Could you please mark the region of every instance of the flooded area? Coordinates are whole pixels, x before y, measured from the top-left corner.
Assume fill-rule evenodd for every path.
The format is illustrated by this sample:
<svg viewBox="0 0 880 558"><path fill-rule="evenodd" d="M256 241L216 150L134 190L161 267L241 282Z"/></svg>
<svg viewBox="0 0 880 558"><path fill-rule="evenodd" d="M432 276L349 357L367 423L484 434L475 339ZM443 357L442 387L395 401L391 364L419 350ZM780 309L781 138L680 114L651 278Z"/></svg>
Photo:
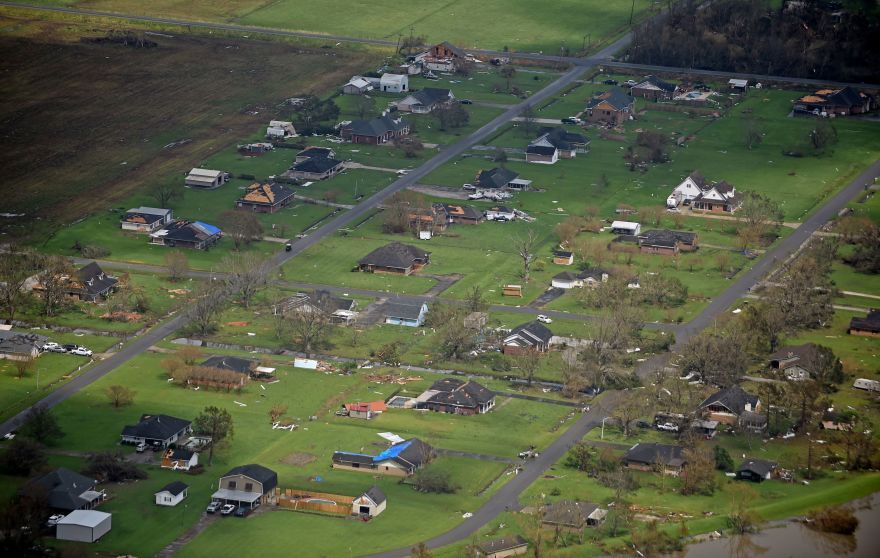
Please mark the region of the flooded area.
<svg viewBox="0 0 880 558"><path fill-rule="evenodd" d="M691 544L683 552L672 555L676 558L749 558L753 557L770 558L803 558L826 557L877 558L880 554L880 493L876 493L871 496L851 503L859 520L859 525L854 535L850 536L819 532L808 528L797 520L787 520L773 523L758 534L728 537Z"/></svg>

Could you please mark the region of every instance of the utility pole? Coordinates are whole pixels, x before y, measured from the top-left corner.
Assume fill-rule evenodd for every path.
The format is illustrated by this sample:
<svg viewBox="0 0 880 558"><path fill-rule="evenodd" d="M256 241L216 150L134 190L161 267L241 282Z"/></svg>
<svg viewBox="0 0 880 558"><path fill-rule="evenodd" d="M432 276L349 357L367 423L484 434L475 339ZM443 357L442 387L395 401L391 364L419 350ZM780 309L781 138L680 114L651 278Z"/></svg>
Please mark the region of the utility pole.
<svg viewBox="0 0 880 558"><path fill-rule="evenodd" d="M634 10L635 0L632 0L631 11L629 22L630 27L631 26L633 21L634 14Z"/></svg>

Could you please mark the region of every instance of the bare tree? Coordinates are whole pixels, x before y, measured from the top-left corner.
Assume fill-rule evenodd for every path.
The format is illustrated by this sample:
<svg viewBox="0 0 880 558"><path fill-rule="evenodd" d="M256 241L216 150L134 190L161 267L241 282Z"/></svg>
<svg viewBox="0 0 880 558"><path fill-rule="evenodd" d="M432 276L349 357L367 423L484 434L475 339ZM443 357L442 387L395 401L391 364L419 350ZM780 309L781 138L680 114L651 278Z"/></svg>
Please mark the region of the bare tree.
<svg viewBox="0 0 880 558"><path fill-rule="evenodd" d="M623 429L623 433L626 438L632 436L632 423L637 419L649 413L650 409L650 403L644 390L630 390L624 392L613 412L612 416L619 418Z"/></svg>
<svg viewBox="0 0 880 558"><path fill-rule="evenodd" d="M763 136L764 134L761 126L757 120L753 117L746 119L744 123L744 142L747 149L750 150L760 145L763 141Z"/></svg>
<svg viewBox="0 0 880 558"><path fill-rule="evenodd" d="M310 354L315 345L323 341L330 330L331 326L329 316L323 312L316 309L313 311L304 311L292 312L288 317L288 322L293 340L298 347L306 354Z"/></svg>
<svg viewBox="0 0 880 558"><path fill-rule="evenodd" d="M516 367L520 370L520 374L530 388L540 367L541 359L541 353L537 350L530 347L522 350L515 358Z"/></svg>
<svg viewBox="0 0 880 558"><path fill-rule="evenodd" d="M50 255L43 259L43 267L37 276L38 281L40 285L43 302L43 311L46 316L50 316L54 314L63 299L65 291L69 281L69 278L73 271L69 261L65 257L57 255Z"/></svg>
<svg viewBox="0 0 880 558"><path fill-rule="evenodd" d="M482 288L480 285L474 285L467 291L465 301L465 307L471 312L484 312L489 308L489 304L486 298Z"/></svg>
<svg viewBox="0 0 880 558"><path fill-rule="evenodd" d="M524 134L528 137L532 137L535 131L537 120L534 109L531 104L527 104L523 109L520 115L522 120L522 126Z"/></svg>
<svg viewBox="0 0 880 558"><path fill-rule="evenodd" d="M264 258L254 253L241 253L239 254L231 254L222 260L223 267L226 272L224 280L229 292L237 296L245 308L249 307L250 302L259 290L267 286L268 282L269 268Z"/></svg>
<svg viewBox="0 0 880 558"><path fill-rule="evenodd" d="M263 228L255 214L247 211L235 210L229 210L220 215L220 222L223 229L224 235L232 239L235 249L238 250L254 241L262 240L263 234Z"/></svg>
<svg viewBox="0 0 880 558"><path fill-rule="evenodd" d="M525 236L517 236L512 239L512 243L515 250L518 255L522 260L523 264L523 271L522 276L526 284L530 278L531 267L536 257L536 252L538 237L533 229L529 229Z"/></svg>
<svg viewBox="0 0 880 558"><path fill-rule="evenodd" d="M271 423L275 423L288 411L288 406L282 403L274 403L268 412L270 419Z"/></svg>
<svg viewBox="0 0 880 558"><path fill-rule="evenodd" d="M759 241L773 229L781 225L783 218L783 213L779 204L768 197L755 192L745 192L742 205L737 212L737 217L740 224L740 234L751 241L743 247L748 249L748 244Z"/></svg>
<svg viewBox="0 0 880 558"><path fill-rule="evenodd" d="M215 330L218 317L222 312L227 293L223 284L213 280L203 287L186 308L184 315L190 322L195 330L201 335L205 335Z"/></svg>
<svg viewBox="0 0 880 558"><path fill-rule="evenodd" d="M835 289L830 277L830 263L826 256L810 253L805 253L786 268L778 281L779 285L770 290L768 300L785 317L786 329L791 332L804 328L815 328L824 326L833 316L833 299L835 295Z"/></svg>
<svg viewBox="0 0 880 558"><path fill-rule="evenodd" d="M116 384L108 387L105 391L106 396L107 396L114 408L119 408L133 403L134 397L136 392L130 388L126 386Z"/></svg>
<svg viewBox="0 0 880 558"><path fill-rule="evenodd" d="M508 92L511 88L511 83L512 79L516 76L517 72L515 68L511 66L505 66L500 70L500 74L506 81L506 86Z"/></svg>
<svg viewBox="0 0 880 558"><path fill-rule="evenodd" d="M0 304L8 321L14 320L18 307L24 300L26 296L24 289L27 280L39 271L41 258L36 254L27 250L19 250L14 246L4 253L0 253Z"/></svg>
<svg viewBox="0 0 880 558"><path fill-rule="evenodd" d="M156 200L159 208L165 209L170 208L172 202L182 198L182 191L178 185L170 182L160 182L153 186L150 191L150 196Z"/></svg>
<svg viewBox="0 0 880 558"><path fill-rule="evenodd" d="M183 253L179 251L172 251L165 254L165 262L169 280L173 282L179 281L186 277L189 272L189 264L187 256Z"/></svg>
<svg viewBox="0 0 880 558"><path fill-rule="evenodd" d="M13 361L14 367L16 371L16 375L18 379L22 379L26 375L33 371L36 364L35 356L27 355Z"/></svg>

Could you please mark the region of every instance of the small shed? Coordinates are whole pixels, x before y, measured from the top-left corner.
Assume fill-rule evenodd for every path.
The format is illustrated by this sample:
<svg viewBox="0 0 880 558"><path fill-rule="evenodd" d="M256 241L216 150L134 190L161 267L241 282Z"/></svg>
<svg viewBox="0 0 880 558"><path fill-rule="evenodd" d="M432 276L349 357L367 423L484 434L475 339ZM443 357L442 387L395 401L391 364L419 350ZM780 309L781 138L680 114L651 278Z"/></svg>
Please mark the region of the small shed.
<svg viewBox="0 0 880 558"><path fill-rule="evenodd" d="M522 285L515 285L512 284L508 285L503 285L503 296L514 296L521 297L523 296L522 289Z"/></svg>
<svg viewBox="0 0 880 558"><path fill-rule="evenodd" d="M611 232L615 234L637 236L641 231L640 225L639 223L624 221L613 221L611 225Z"/></svg>
<svg viewBox="0 0 880 558"><path fill-rule="evenodd" d="M482 558L505 558L511 556L525 555L528 550L528 541L517 535L507 537L499 538L477 544L476 555Z"/></svg>
<svg viewBox="0 0 880 558"><path fill-rule="evenodd" d="M739 79L733 78L729 80L728 85L731 91L735 92L744 93L748 90L748 79Z"/></svg>
<svg viewBox="0 0 880 558"><path fill-rule="evenodd" d="M155 501L156 505L165 506L175 506L188 496L188 485L180 481L175 481L168 484L159 491L155 493Z"/></svg>
<svg viewBox="0 0 880 558"><path fill-rule="evenodd" d="M386 507L387 499L384 493L376 486L374 486L363 494L352 501L352 515L358 515L372 518L378 515L384 511Z"/></svg>
<svg viewBox="0 0 880 558"><path fill-rule="evenodd" d="M559 265L572 265L574 262L574 254L570 251L565 251L559 250L554 252L553 263Z"/></svg>
<svg viewBox="0 0 880 558"><path fill-rule="evenodd" d="M111 529L111 514L94 510L75 510L58 521L56 528L56 539L90 543L98 540Z"/></svg>

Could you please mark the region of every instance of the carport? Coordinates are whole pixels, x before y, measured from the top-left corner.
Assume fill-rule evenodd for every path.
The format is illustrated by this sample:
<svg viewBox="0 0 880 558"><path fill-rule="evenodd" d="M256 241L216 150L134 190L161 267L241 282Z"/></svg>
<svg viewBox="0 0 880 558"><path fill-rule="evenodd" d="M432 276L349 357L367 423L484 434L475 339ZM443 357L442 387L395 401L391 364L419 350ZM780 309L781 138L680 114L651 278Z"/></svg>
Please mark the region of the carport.
<svg viewBox="0 0 880 558"><path fill-rule="evenodd" d="M219 501L225 504L231 504L237 507L245 507L251 509L258 507L262 494L258 492L250 492L220 488L212 496L212 501Z"/></svg>

